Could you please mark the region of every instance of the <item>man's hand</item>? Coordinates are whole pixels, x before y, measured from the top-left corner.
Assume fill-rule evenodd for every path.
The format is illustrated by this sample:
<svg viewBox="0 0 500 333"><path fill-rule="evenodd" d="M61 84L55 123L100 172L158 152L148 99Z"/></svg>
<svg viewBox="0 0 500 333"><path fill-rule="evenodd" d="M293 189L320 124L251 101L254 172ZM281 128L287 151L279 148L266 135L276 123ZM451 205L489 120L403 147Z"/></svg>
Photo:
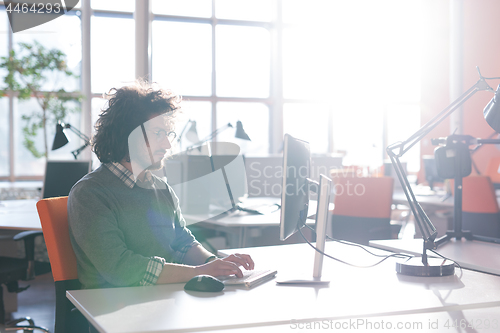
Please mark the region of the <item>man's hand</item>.
<svg viewBox="0 0 500 333"><path fill-rule="evenodd" d="M236 276L241 278L243 275L239 267L241 266L247 270L254 270L254 263L252 259L249 255L243 254L234 254L221 259L216 259L205 264L197 267L198 272L199 275L204 274L215 276L219 276L230 275L235 274Z"/></svg>

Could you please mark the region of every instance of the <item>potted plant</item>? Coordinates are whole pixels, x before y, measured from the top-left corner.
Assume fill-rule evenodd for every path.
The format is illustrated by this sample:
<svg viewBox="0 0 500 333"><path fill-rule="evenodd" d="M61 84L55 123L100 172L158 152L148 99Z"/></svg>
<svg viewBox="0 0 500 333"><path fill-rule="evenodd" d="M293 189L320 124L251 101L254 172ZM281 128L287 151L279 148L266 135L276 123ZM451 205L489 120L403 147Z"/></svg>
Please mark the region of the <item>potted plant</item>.
<svg viewBox="0 0 500 333"><path fill-rule="evenodd" d="M24 122L23 131L24 140L23 144L36 158L47 157L49 152L47 138L47 129L49 125L55 127L56 122L63 121L68 114L80 111L79 103L83 96L78 92L68 92L63 88L53 91L43 91L44 86L49 82L57 85L62 79L77 78L78 76L67 68L66 56L62 51L55 49L48 49L35 40L32 44L26 43L19 43L17 49L12 49L8 56L0 58L0 68L4 68L8 72L3 79L6 87L0 91L3 95L10 91L20 100L35 99L40 108L33 110L31 114L21 116ZM35 143L35 138L41 128L43 132L43 151L39 151Z"/></svg>

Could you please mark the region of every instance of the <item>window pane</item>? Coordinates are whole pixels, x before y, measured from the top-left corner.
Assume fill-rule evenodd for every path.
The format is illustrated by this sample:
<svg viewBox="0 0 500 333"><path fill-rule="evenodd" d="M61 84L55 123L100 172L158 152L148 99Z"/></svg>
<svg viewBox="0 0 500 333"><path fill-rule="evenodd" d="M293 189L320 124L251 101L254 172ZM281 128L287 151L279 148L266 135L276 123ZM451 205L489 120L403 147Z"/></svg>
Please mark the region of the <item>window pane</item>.
<svg viewBox="0 0 500 333"><path fill-rule="evenodd" d="M117 11L122 11L133 12L135 9L135 0L92 0L91 3L91 7L94 9L108 10Z"/></svg>
<svg viewBox="0 0 500 333"><path fill-rule="evenodd" d="M284 23L293 24L315 24L321 21L328 21L332 19L331 16L332 12L340 1L324 0L308 0L305 6L303 0L287 0L282 2L282 19ZM359 5L359 1L354 2Z"/></svg>
<svg viewBox="0 0 500 333"><path fill-rule="evenodd" d="M388 145L407 140L411 135L419 130L420 126L420 107L408 105L393 105L388 108L387 115L387 135ZM407 168L408 172L418 172L420 168L420 145L416 143L405 155L400 158L402 162L407 161Z"/></svg>
<svg viewBox="0 0 500 333"><path fill-rule="evenodd" d="M216 14L216 18L226 19L241 20L264 21L269 22L275 17L275 1L267 0L216 0L215 4Z"/></svg>
<svg viewBox="0 0 500 333"><path fill-rule="evenodd" d="M242 153L248 155L267 155L269 152L269 109L266 105L259 103L217 102L217 129L221 128L230 122L234 127L223 131L217 137L217 141L222 142L232 142L239 145ZM251 141L235 138L235 134L237 121L241 121L245 132L250 137Z"/></svg>
<svg viewBox="0 0 500 333"><path fill-rule="evenodd" d="M244 97L268 97L270 84L270 35L268 30L256 27L248 27L217 25L216 30L216 74L217 96Z"/></svg>
<svg viewBox="0 0 500 333"><path fill-rule="evenodd" d="M0 176L9 176L9 165L10 161L9 154L9 117L8 98L0 98Z"/></svg>
<svg viewBox="0 0 500 333"><path fill-rule="evenodd" d="M175 131L179 137L185 127L184 133L178 146L176 147L177 151L183 151L191 145L197 143L189 140L186 134L191 127L191 123L186 127L188 120L196 121L196 129L199 140L202 140L210 135L212 131L211 110L211 102L197 102L183 101L182 104L183 113L176 126Z"/></svg>
<svg viewBox="0 0 500 333"><path fill-rule="evenodd" d="M20 32L13 35L14 49L19 42L32 44L35 40L40 43L49 50L54 48L60 50L66 54L68 68L78 76L81 72L82 47L81 36L81 19L75 15L64 15L39 26L34 27L26 31L26 33ZM46 83L42 86L41 90L54 91L63 88L67 91L75 91L80 90L80 78L68 78L64 75L49 72L45 72Z"/></svg>
<svg viewBox="0 0 500 333"><path fill-rule="evenodd" d="M349 105L346 103L333 105L333 123L332 128L334 149L347 152L343 160L343 165L352 165L367 166L373 169L380 167L383 162L383 156L385 149L383 145L383 114L384 106L372 104L368 101L362 102L358 101Z"/></svg>
<svg viewBox="0 0 500 333"><path fill-rule="evenodd" d="M32 154L23 144L24 140L23 128L26 124L26 121L22 119L23 114L34 119L33 114L41 112L41 108L34 98L29 100L19 102L15 101L14 112L14 139L15 161L15 176L22 176L43 175L45 164L45 158L35 158ZM70 131L67 131L66 134L70 142L66 145L54 151L50 151L55 134L56 126L55 122L52 121L47 123L47 146L49 155L49 159L64 160L74 159L71 152L83 145L83 141ZM41 153L45 152L43 129L38 129L36 137L30 139L34 141L36 149ZM76 113L68 116L64 121L78 128L80 123L80 114Z"/></svg>
<svg viewBox="0 0 500 333"><path fill-rule="evenodd" d="M154 13L168 15L184 16L199 17L211 17L212 11L212 2L209 0L152 0L152 10Z"/></svg>
<svg viewBox="0 0 500 333"><path fill-rule="evenodd" d="M130 19L99 17L92 17L91 22L91 53L92 75L92 92L99 93L103 93L108 91L112 88L117 88L127 84L135 80L135 45L134 41L135 31L134 20ZM119 33L114 33L110 32L110 27L113 27L113 31L119 31Z"/></svg>
<svg viewBox="0 0 500 333"><path fill-rule="evenodd" d="M211 48L212 50L211 26L208 24L201 24L155 21L153 24L153 45L152 74L153 80L159 83L166 88L170 88L182 95L197 95L206 96L211 95L212 65Z"/></svg>
<svg viewBox="0 0 500 333"><path fill-rule="evenodd" d="M309 142L311 151L313 153L328 153L328 136L329 110L327 105L323 104L285 103L283 111L283 131L295 137Z"/></svg>
<svg viewBox="0 0 500 333"><path fill-rule="evenodd" d="M283 70L283 94L285 98L300 99L313 99L324 98L332 93L333 86L336 82L337 75L331 72L331 63L335 56L333 52L338 52L327 42L328 38L324 33L320 33L318 29L306 28L287 28L283 30L283 60L282 64Z"/></svg>

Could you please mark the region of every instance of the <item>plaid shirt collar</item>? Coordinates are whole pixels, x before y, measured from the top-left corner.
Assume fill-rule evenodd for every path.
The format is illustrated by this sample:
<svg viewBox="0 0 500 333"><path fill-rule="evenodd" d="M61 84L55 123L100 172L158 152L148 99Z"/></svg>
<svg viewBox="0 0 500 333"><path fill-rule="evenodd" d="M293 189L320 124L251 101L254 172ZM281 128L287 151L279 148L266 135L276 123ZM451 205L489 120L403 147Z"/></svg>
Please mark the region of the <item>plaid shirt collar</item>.
<svg viewBox="0 0 500 333"><path fill-rule="evenodd" d="M111 162L113 163L108 163L104 164L109 170L121 180L124 182L127 187L132 188L133 188L136 182L136 180L133 174L129 170L119 163L115 162Z"/></svg>
<svg viewBox="0 0 500 333"><path fill-rule="evenodd" d="M125 167L121 164L116 162L111 162L113 163L108 163L104 164L107 168L121 180L125 183L126 186L132 189L137 182L137 180L132 172ZM148 183L151 185L154 183L153 177L150 171L148 170L144 173L144 178L143 182Z"/></svg>

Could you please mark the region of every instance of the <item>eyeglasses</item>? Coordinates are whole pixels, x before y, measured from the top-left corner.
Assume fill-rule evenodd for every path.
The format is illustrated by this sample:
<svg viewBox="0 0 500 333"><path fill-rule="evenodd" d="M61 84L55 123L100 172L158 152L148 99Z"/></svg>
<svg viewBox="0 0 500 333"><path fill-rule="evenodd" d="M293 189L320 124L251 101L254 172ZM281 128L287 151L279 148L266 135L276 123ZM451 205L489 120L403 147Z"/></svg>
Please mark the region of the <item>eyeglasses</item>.
<svg viewBox="0 0 500 333"><path fill-rule="evenodd" d="M176 135L177 134L173 131L167 132L164 130L159 130L151 133L155 134L154 135L155 140L156 138L156 142L161 142L166 138L164 137L168 137L169 142L173 142L174 139L175 141Z"/></svg>

